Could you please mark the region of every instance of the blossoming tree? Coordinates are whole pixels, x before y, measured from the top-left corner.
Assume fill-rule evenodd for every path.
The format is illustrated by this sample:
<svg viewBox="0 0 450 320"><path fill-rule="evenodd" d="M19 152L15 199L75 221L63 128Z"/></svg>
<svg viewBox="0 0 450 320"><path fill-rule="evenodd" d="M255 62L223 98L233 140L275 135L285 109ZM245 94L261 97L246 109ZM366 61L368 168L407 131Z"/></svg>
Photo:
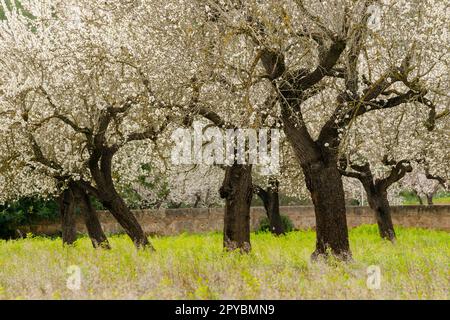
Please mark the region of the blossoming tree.
<svg viewBox="0 0 450 320"><path fill-rule="evenodd" d="M1 107L3 125L23 140L21 154L26 155L25 161L31 166L45 169L72 190L83 190L82 199L87 195L95 196L113 215L138 247L151 247L140 225L116 189L112 171L114 159L123 146L138 141L155 139L167 124L167 116L161 111L165 106L155 99L155 91L162 88L166 94L175 95L168 82L154 82L151 76L163 72L157 62L158 57L153 50L161 39L153 35L151 30L158 25L158 19L164 19L158 10L163 4L153 3L144 6L134 2L112 4L99 1L22 1L23 7L33 15L32 19L23 16L20 9L5 10L6 20L0 23ZM63 197L67 211L72 211L70 189Z"/></svg>
<svg viewBox="0 0 450 320"><path fill-rule="evenodd" d="M448 82L441 81L448 75L448 65L443 63L448 56L444 43L449 42L444 32L437 34L433 30L447 30L445 5L438 1L401 1L397 2L351 1L340 0L323 2L298 0L294 1L212 1L198 1L204 4L209 18L209 36L222 39L216 53L218 73L223 76L234 72L230 79L247 79L243 88L245 101L252 101L252 97L265 91L266 96L276 93L277 102L273 107L278 108L284 131L293 148L303 173L314 204L316 213L317 241L314 256L326 255L329 249L334 255L344 258L351 257L346 223L344 193L341 176L337 164L342 137L355 119L377 110L396 108L406 104L428 112L424 119L431 128L440 108L447 101L444 93ZM241 106L241 114L261 114L262 110L253 107L251 103Z"/></svg>

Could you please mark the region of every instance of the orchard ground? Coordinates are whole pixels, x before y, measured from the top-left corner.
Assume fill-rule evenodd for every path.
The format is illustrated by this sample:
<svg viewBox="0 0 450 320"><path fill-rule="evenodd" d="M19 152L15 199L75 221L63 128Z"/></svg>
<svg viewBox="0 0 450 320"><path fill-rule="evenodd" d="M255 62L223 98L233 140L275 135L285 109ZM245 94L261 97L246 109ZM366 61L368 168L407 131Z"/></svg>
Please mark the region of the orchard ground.
<svg viewBox="0 0 450 320"><path fill-rule="evenodd" d="M449 299L450 234L446 232L411 228L396 228L399 240L395 245L380 239L375 225L367 225L350 230L350 237L354 260L350 263L328 261L310 262L310 255L315 246L315 235L313 231L299 231L277 238L268 233L252 234L253 252L247 255L222 252L222 234L184 235L151 239L157 252L137 251L125 235L114 236L110 238L113 249L109 251L91 249L89 238L80 238L73 247L62 247L61 240L35 237L20 240L0 241L0 299L218 299ZM367 284L367 268L372 265L380 266L381 274L381 284L379 289L368 289ZM77 265L81 271L80 290L71 290L67 288L68 266Z"/></svg>

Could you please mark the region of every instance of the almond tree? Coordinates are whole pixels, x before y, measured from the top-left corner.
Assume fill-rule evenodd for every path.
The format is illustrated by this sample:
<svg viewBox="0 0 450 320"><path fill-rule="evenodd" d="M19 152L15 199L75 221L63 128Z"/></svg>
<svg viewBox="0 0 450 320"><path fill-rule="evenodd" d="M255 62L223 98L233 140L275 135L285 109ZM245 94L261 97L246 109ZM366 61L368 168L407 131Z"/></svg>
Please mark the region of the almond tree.
<svg viewBox="0 0 450 320"><path fill-rule="evenodd" d="M402 187L413 192L418 198L421 205L423 204L421 197L425 197L428 205L433 205L433 196L440 190L448 191L449 187L449 172L450 154L448 142L449 138L448 121L446 122L441 122L439 127L433 131L433 135L439 135L439 140L435 137L429 138L424 141L422 148L418 149L417 155L414 164L414 171L406 177L401 183Z"/></svg>
<svg viewBox="0 0 450 320"><path fill-rule="evenodd" d="M271 232L275 235L283 235L285 231L280 210L280 194L294 198L301 199L309 199L309 194L306 188L303 173L295 166L296 160L291 148L283 134L283 139L280 144L279 155L280 153L280 168L278 174L267 177L255 175L254 184L254 193L262 200L269 222Z"/></svg>
<svg viewBox="0 0 450 320"><path fill-rule="evenodd" d="M369 206L373 210L381 237L394 242L396 238L394 227L392 221L388 196L388 189L404 177L407 173L412 171L411 160L415 155L404 151L410 150L404 143L411 143L414 138L414 117L405 119L404 112L399 115L391 111L387 120L384 113L376 112L365 118L357 120L350 132L351 137L342 145L342 149L348 148L340 159L340 169L342 174L347 177L358 179L361 183L366 193ZM368 134L372 134L371 139L363 139Z"/></svg>
<svg viewBox="0 0 450 320"><path fill-rule="evenodd" d="M298 163L302 170L315 207L317 237L316 250L313 257L327 254L329 249L335 255L344 259L351 257L346 220L344 192L341 176L338 167L339 149L343 135L355 119L377 110L396 108L405 104L428 112L427 119L428 126L432 127L440 105L445 105L445 90L448 82L443 81L448 74L448 66L445 62L447 57L448 38L431 30L449 30L445 21L447 6L440 1L403 1L399 2L349 1L340 0L323 2L297 0L293 1L206 1L211 23L210 34L222 40L220 64L215 64L221 70L235 70L235 77L248 78L248 85L244 90L252 95L254 86L261 86L261 79L265 80L266 92L275 92L284 131L294 150ZM243 181L246 175L236 175L237 181ZM261 113L253 108L252 112Z"/></svg>
<svg viewBox="0 0 450 320"><path fill-rule="evenodd" d="M133 2L111 4L100 1L73 0L69 1L22 1L23 7L33 15L33 19L24 18L18 10L5 11L6 19L0 25L1 100L0 105L5 127L24 141L21 150L29 166L46 170L69 188L64 197L68 212L72 211L71 198L73 193L78 194L78 199L86 199L87 195L94 196L109 210L137 246L152 248L143 230L116 188L113 173L113 164L116 156L126 144L147 140L154 140L169 122L163 110L167 107L155 99L155 93L160 89L173 97L177 96L172 83L153 81L151 76L162 68L157 62L160 52L156 51L161 40L150 31L159 25L158 19L166 19L159 10L171 10L158 2L144 4ZM82 201L86 209L90 211L89 203Z"/></svg>
<svg viewBox="0 0 450 320"><path fill-rule="evenodd" d="M99 247L109 249L110 247L107 239L103 231L96 212L92 205L91 200L86 193L84 189L77 187L77 182L71 181L67 187L68 177L64 178L54 171L48 170L50 168L38 166L32 159L35 155L32 150L27 149L28 140L18 135L16 130L11 130L2 122L1 158L0 162L1 168L0 173L2 202L13 202L22 197L29 197L38 196L42 198L52 198L57 197L59 193L60 210L62 227L62 238L63 244L71 244L76 240L77 232L75 224L75 207L80 206L88 233L94 248ZM65 190L61 194L61 189Z"/></svg>
<svg viewBox="0 0 450 320"><path fill-rule="evenodd" d="M446 179L441 176L437 176L426 173L419 165L416 170L411 174L407 176L401 184L405 189L412 192L418 199L420 205L424 204L422 197L425 197L426 201L426 204L430 206L434 205L433 200L434 195L440 190L448 190Z"/></svg>
<svg viewBox="0 0 450 320"><path fill-rule="evenodd" d="M446 139L445 128L448 118L447 112L441 113L432 129L423 125L422 117L417 117L417 112L406 106L402 108L393 109L385 112L377 111L366 117L356 120L354 125L348 134L349 136L342 145L343 154L340 162L342 174L359 180L365 189L369 205L374 212L381 237L395 242L395 232L391 217L388 196L388 189L395 183L400 182L407 173L411 172L418 161L423 162L432 161L432 159L426 160L424 150L439 149L445 154L447 148L445 144ZM443 158L438 161L444 166L448 165L448 159ZM365 139L366 135L371 135L371 139ZM430 151L427 156L432 156Z"/></svg>

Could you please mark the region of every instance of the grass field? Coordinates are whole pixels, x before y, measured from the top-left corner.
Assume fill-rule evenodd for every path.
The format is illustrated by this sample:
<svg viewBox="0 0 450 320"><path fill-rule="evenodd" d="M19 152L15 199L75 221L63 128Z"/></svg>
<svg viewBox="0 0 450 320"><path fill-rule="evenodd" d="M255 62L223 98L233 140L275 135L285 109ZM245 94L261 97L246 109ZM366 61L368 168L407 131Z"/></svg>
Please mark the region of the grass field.
<svg viewBox="0 0 450 320"><path fill-rule="evenodd" d="M444 192L433 197L433 204L438 205L450 205L450 195L448 192ZM410 193L404 193L403 196L403 205L418 205L420 204L416 196ZM426 206L426 199L422 199L422 202L423 200Z"/></svg>
<svg viewBox="0 0 450 320"><path fill-rule="evenodd" d="M445 197L435 198L433 200L433 204L438 205L449 205L450 203L450 196ZM419 205L419 201L415 198L410 198L408 199L403 201L403 205Z"/></svg>
<svg viewBox="0 0 450 320"><path fill-rule="evenodd" d="M293 232L284 237L276 238L269 234L252 234L253 252L248 255L221 252L221 234L185 235L152 239L156 252L138 252L126 236L111 237L112 251L92 250L88 238L79 239L74 247L63 248L60 239L32 238L13 241L0 241L0 299L191 299L413 299L449 299L450 234L442 231L397 228L398 242L395 246L378 238L376 226L363 226L351 230L350 235L354 261L346 264L335 261L311 263L309 257L314 248L315 235L313 231ZM381 270L381 288L370 291L366 285L368 265L378 265ZM79 266L81 271L81 286L79 290L69 290L66 285L68 277L67 268L72 265Z"/></svg>
<svg viewBox="0 0 450 320"><path fill-rule="evenodd" d="M445 197L437 198L433 200L435 204L450 204L450 196Z"/></svg>

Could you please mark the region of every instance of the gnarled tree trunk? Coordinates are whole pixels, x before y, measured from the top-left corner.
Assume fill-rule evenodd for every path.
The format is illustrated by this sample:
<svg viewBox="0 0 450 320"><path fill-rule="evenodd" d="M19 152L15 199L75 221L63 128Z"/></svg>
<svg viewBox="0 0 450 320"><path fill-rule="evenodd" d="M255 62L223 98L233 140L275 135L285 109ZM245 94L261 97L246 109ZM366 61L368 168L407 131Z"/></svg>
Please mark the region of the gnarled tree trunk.
<svg viewBox="0 0 450 320"><path fill-rule="evenodd" d="M278 186L279 188L279 183L277 179L269 179L269 185L266 190L258 186L254 186L255 193L259 196L263 203L269 221L270 227L270 231L275 235L281 235L285 234L285 232L280 213L279 197Z"/></svg>
<svg viewBox="0 0 450 320"><path fill-rule="evenodd" d="M97 186L95 195L105 208L109 210L110 212L122 227L138 249L147 249L154 250L153 246L152 246L138 221L115 188L112 176L112 160L114 153L111 149L103 147L101 152L93 154L89 162L90 171Z"/></svg>
<svg viewBox="0 0 450 320"><path fill-rule="evenodd" d="M349 246L344 193L342 179L338 169L335 163L330 163L327 165L321 162L316 162L309 165L302 165L307 187L311 194L312 200L314 205L316 221L316 249L312 257L324 256L328 255L328 249L334 255L344 260L351 259L350 247Z"/></svg>
<svg viewBox="0 0 450 320"><path fill-rule="evenodd" d="M283 81L277 85L281 107L281 119L283 123L283 129L291 145L305 176L306 184L312 198L315 210L316 224L316 249L312 256L313 260L319 256L327 256L329 252L340 259L347 260L352 258L348 239L348 232L343 184L337 165L337 152L339 145L339 123L337 113L333 114L321 129L317 140L312 139L302 115L302 103L308 99L307 90L313 87L323 79L329 70L333 68L346 46L345 41L337 38L323 53L318 66L312 71L300 69L287 73L283 72ZM272 74L271 69L278 68L283 71L282 63L266 63L264 66L268 74ZM278 53L276 61L284 60L283 55ZM269 53L264 54L274 55Z"/></svg>
<svg viewBox="0 0 450 320"><path fill-rule="evenodd" d="M118 222L123 228L127 234L132 240L134 244L137 248L145 248L149 249L154 250L138 221L119 194L113 188L104 189L101 193L102 197L99 199L104 206L108 209Z"/></svg>
<svg viewBox="0 0 450 320"><path fill-rule="evenodd" d="M220 196L225 199L224 230L224 239L223 243L225 250L239 250L242 252L248 252L251 250L250 237L250 209L252 197L252 169L251 165L243 165L235 164L226 168L224 180L220 189Z"/></svg>
<svg viewBox="0 0 450 320"><path fill-rule="evenodd" d="M76 199L79 206L83 215L86 227L93 246L95 248L111 249L108 240L104 233L96 211L92 205L90 198L86 191L79 187L74 187L74 191L76 195Z"/></svg>
<svg viewBox="0 0 450 320"><path fill-rule="evenodd" d="M391 166L391 170L386 178L379 179L375 179L372 173L370 165L368 162L362 165L350 164L350 168L354 171L346 171L348 159L341 159L340 164L340 171L343 175L360 180L366 192L369 204L375 215L379 230L380 236L395 243L396 237L391 215L390 205L388 199L388 195L387 191L390 186L404 177L407 172L411 172L412 168L408 160L394 161L396 160L389 160L386 154L383 159L383 164Z"/></svg>
<svg viewBox="0 0 450 320"><path fill-rule="evenodd" d="M387 190L378 190L378 188L368 186L365 187L368 198L369 205L373 211L374 211L379 231L381 237L395 243L396 237L391 215L391 210L387 196Z"/></svg>
<svg viewBox="0 0 450 320"><path fill-rule="evenodd" d="M71 188L64 190L59 199L59 207L61 218L62 236L62 240L64 245L70 245L74 243L76 239L77 234L76 227L75 212L74 195Z"/></svg>

